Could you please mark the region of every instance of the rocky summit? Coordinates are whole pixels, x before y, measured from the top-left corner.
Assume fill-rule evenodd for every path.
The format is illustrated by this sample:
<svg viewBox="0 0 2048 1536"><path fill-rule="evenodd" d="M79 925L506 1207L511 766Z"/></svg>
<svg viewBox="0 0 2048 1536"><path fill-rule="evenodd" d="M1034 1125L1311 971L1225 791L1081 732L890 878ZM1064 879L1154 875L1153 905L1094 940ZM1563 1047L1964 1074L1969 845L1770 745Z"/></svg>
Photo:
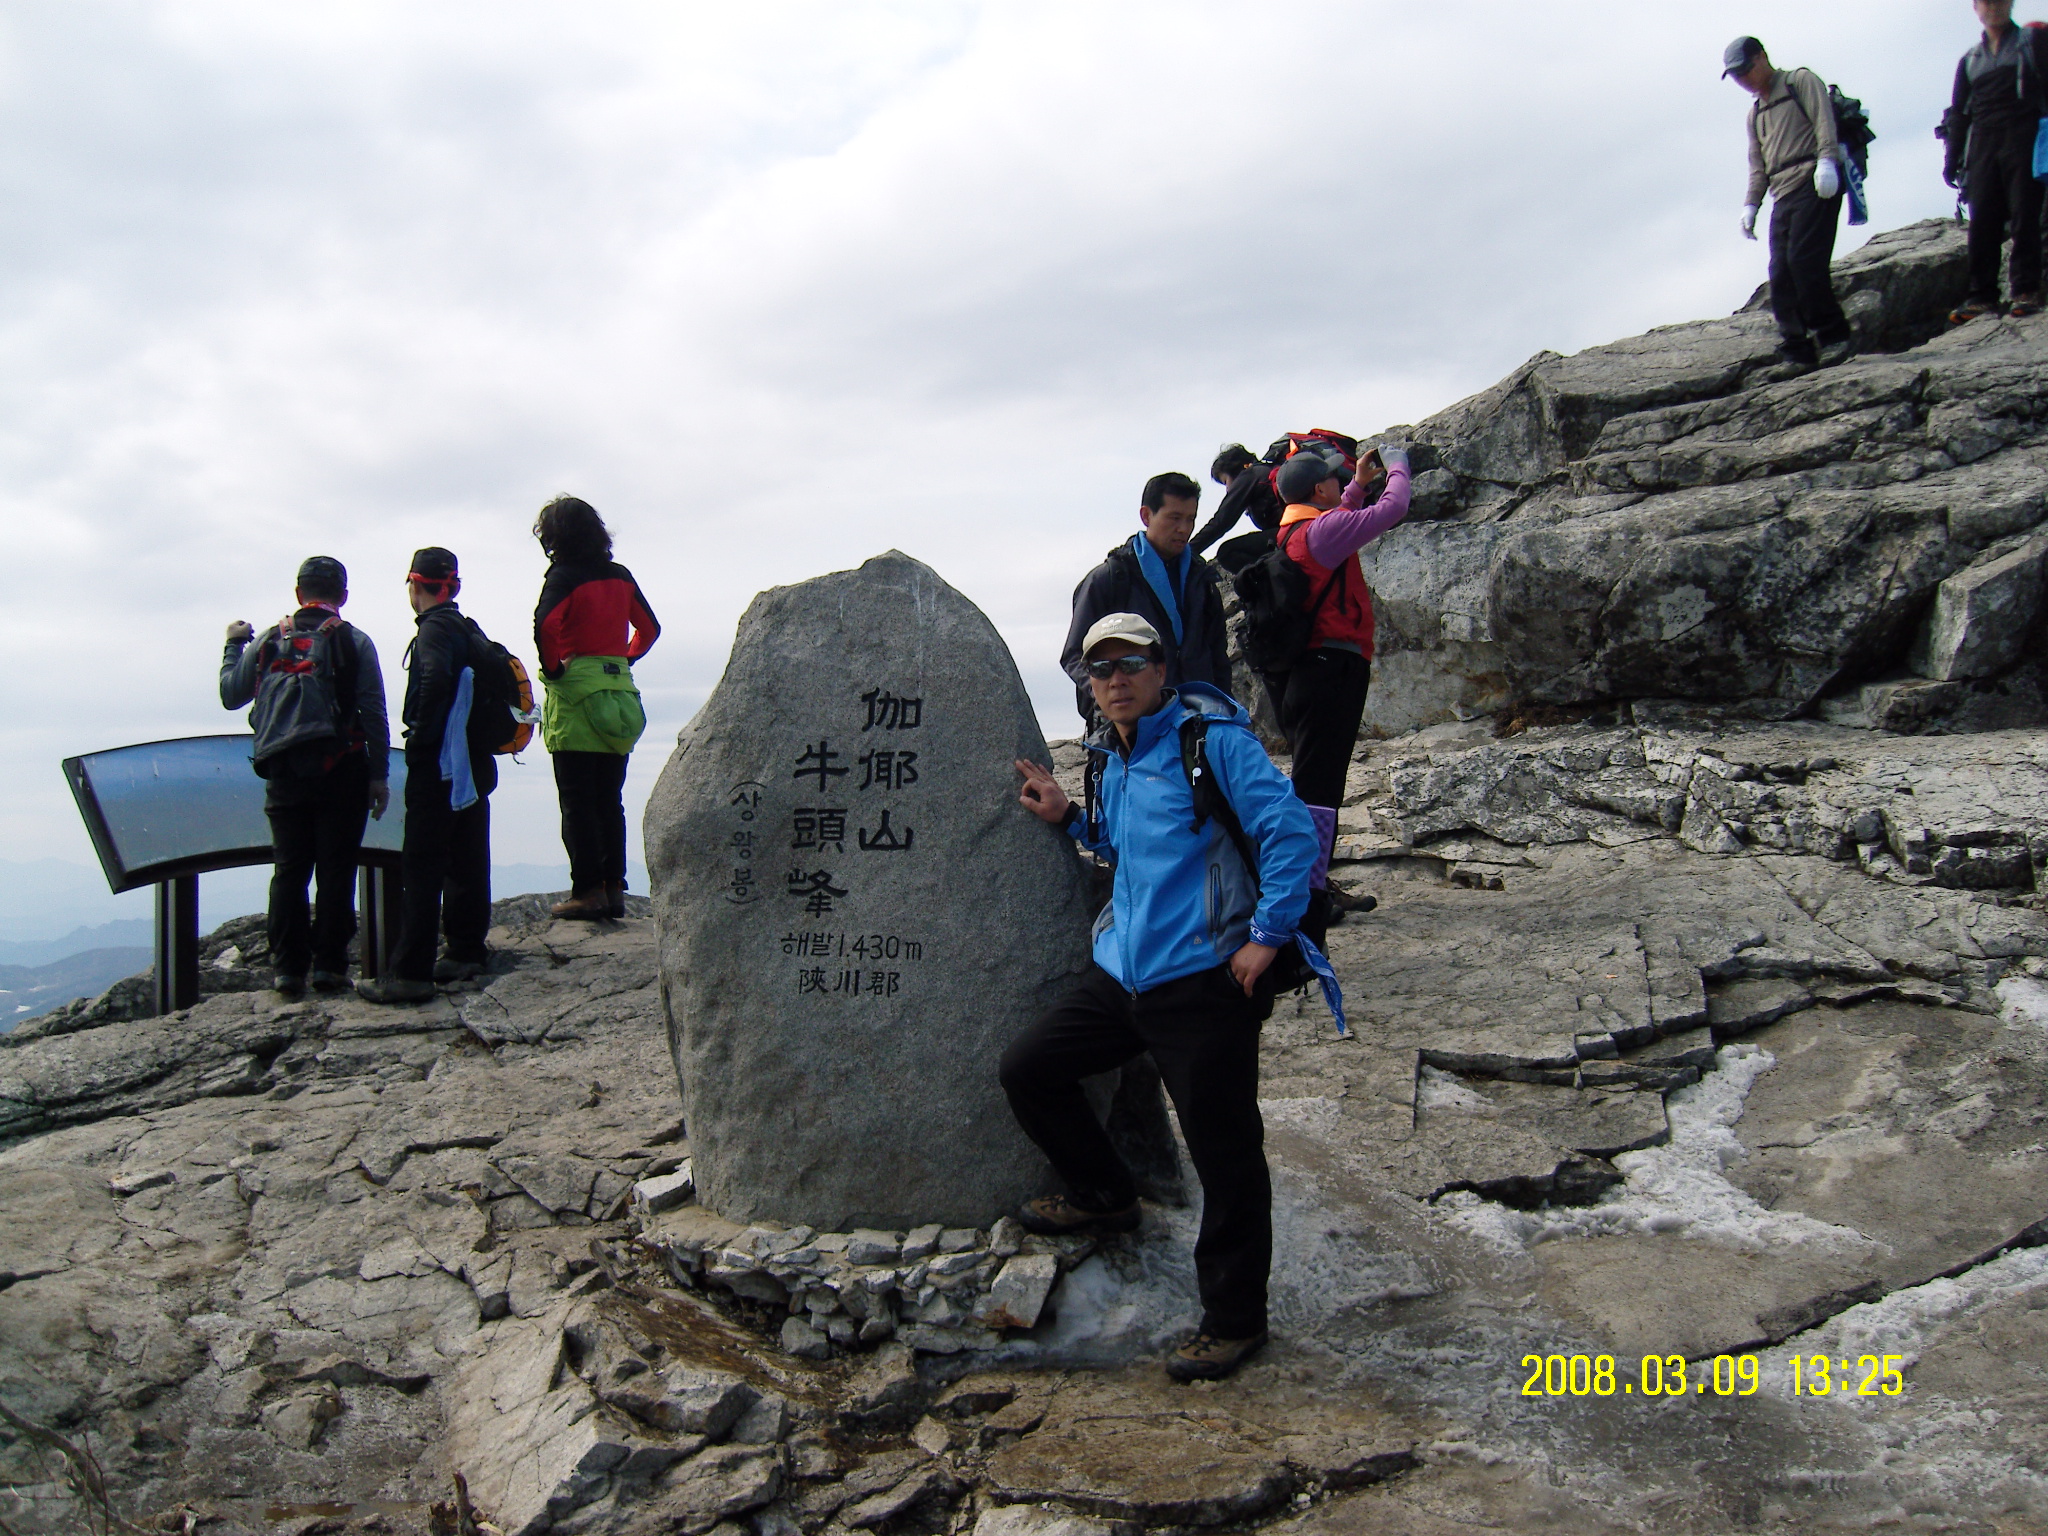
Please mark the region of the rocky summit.
<svg viewBox="0 0 2048 1536"><path fill-rule="evenodd" d="M1044 1186L1050 1171L1014 1125L988 1063L1087 963L1087 911L1071 842L1016 807L1014 760L1045 757L1045 743L1009 650L982 613L923 564L893 552L849 571L761 594L742 618L725 676L684 733L644 813L673 1041L703 1200L726 1215L844 1228L986 1225Z"/></svg>
<svg viewBox="0 0 2048 1536"><path fill-rule="evenodd" d="M901 555L757 600L718 695L686 732L647 817L660 903L598 925L554 922L542 897L498 905L490 973L412 1009L264 993L248 920L209 941L202 1003L167 1019L138 1018L136 982L0 1040L0 1521L18 1531L136 1528L217 1535L1102 1536L1254 1528L1284 1536L2048 1530L2048 737L2034 723L2042 507L2028 401L2048 317L1935 331L1960 277L1959 237L1933 224L1878 238L1837 270L1867 355L1828 373L1773 379L1759 311L1530 364L1496 390L1397 434L1428 444L1420 518L1379 545L1378 728L1350 769L1332 878L1379 903L1330 931L1354 1033L1305 996L1284 998L1262 1037L1262 1104L1276 1189L1273 1343L1228 1382L1175 1388L1156 1358L1197 1316L1190 1252L1200 1210L1144 1074L1104 1089L1104 1112L1153 1154L1141 1229L1112 1239L1033 1239L999 1214L994 1191L1038 1173L1003 1150L994 1017L1073 966L1086 916L1080 861L1012 802L1010 756L1041 751L1078 792L1080 744L1041 742L1002 648L966 600ZM855 927L900 947L832 993ZM930 846L982 885L891 875Z"/></svg>
<svg viewBox="0 0 2048 1536"><path fill-rule="evenodd" d="M1756 719L1823 712L1890 728L2035 724L2045 718L2037 647L2025 643L2039 614L2048 464L2044 451L2048 341L2035 325L1990 319L1941 334L1941 318L1966 288L1965 232L1942 220L1878 235L1835 270L1863 354L1842 367L1774 380L1776 334L1763 294L1733 318L1668 327L1567 358L1541 353L1494 388L1384 438L1415 441L1416 499L1409 521L1365 552L1381 620L1369 721L1392 734L1523 703L1573 705L1670 700L1739 705Z"/></svg>

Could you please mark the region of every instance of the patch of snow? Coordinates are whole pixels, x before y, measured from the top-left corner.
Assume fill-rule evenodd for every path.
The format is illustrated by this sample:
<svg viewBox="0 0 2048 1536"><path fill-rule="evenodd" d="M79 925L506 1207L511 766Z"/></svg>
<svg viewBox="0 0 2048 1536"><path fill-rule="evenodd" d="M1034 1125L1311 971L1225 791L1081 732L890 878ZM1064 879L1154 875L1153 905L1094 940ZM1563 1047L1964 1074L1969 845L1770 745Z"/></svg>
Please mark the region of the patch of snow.
<svg viewBox="0 0 2048 1536"><path fill-rule="evenodd" d="M1806 1246L1832 1249L1877 1247L1859 1232L1794 1213L1768 1210L1729 1181L1724 1172L1747 1155L1734 1131L1755 1080L1776 1065L1776 1058L1755 1044L1737 1042L1718 1051L1715 1068L1697 1083L1675 1091L1665 1100L1671 1135L1668 1145L1619 1155L1612 1161L1626 1178L1593 1205L1518 1212L1466 1191L1444 1196L1434 1208L1454 1226L1513 1252L1554 1240L1633 1234L1679 1234L1753 1250Z"/></svg>
<svg viewBox="0 0 2048 1536"><path fill-rule="evenodd" d="M1459 1111L1486 1110L1493 1107L1485 1097L1469 1087L1455 1074L1425 1064L1420 1071L1415 1100L1417 1110Z"/></svg>
<svg viewBox="0 0 2048 1536"><path fill-rule="evenodd" d="M2025 976L2010 976L2001 980L1994 989L2001 1002L2000 1018L2006 1024L2016 1026L2029 1025L2048 1030L2048 984Z"/></svg>

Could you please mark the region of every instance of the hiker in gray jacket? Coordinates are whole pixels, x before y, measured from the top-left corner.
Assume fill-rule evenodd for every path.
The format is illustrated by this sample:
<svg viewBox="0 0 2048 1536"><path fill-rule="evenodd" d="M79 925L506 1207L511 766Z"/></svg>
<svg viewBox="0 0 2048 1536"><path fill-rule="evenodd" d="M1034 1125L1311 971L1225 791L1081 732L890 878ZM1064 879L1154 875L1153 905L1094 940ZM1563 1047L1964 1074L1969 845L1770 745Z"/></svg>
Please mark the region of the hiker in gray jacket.
<svg viewBox="0 0 2048 1536"><path fill-rule="evenodd" d="M298 568L295 611L259 637L245 620L228 625L220 676L220 701L232 711L254 703L252 764L266 783L265 810L272 830L274 869L269 895L268 934L276 990L289 997L302 996L309 982L317 992L346 991L347 949L356 929L353 887L367 818L381 818L388 806L389 731L380 665L371 639L339 616L348 596L346 568L332 557L313 556ZM317 876L317 912L308 912L308 881Z"/></svg>
<svg viewBox="0 0 2048 1536"><path fill-rule="evenodd" d="M1755 227L1766 191L1772 195L1769 280L1772 307L1781 335L1779 354L1789 373L1838 364L1854 354L1851 328L1833 291L1830 267L1843 204L1836 123L1827 85L1808 69L1776 70L1760 40L1745 35L1724 50L1724 77L1736 79L1754 98L1747 119L1749 177L1741 228L1746 238L1755 239Z"/></svg>

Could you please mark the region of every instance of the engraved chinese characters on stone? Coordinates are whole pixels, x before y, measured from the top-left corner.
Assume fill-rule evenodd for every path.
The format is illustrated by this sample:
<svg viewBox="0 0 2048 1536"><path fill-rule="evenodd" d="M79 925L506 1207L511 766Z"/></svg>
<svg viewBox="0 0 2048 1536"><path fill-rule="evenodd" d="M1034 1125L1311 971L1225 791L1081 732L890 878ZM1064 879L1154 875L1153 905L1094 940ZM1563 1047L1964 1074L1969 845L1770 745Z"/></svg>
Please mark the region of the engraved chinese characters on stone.
<svg viewBox="0 0 2048 1536"><path fill-rule="evenodd" d="M724 677L686 730L647 808L648 854L672 1007L671 1037L703 1200L723 1213L828 1226L987 1223L1042 1185L1044 1165L1009 1117L995 1074L1002 1051L1086 964L1088 920L1073 843L1016 805L1014 759L1047 760L1041 732L1011 657L983 615L925 566L894 554L852 571L760 595L743 621ZM729 790L749 785L749 861L741 867L729 839L741 826ZM708 899L701 871L715 854L719 896L744 866L747 901Z"/></svg>

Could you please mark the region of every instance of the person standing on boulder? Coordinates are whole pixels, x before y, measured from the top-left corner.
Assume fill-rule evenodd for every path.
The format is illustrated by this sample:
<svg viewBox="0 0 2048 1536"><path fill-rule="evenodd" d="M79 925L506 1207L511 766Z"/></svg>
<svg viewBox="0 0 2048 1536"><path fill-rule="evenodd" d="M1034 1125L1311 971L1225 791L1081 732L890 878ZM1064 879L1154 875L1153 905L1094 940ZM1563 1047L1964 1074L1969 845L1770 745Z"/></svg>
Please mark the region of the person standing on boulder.
<svg viewBox="0 0 2048 1536"><path fill-rule="evenodd" d="M1074 593L1070 629L1061 657L1062 667L1076 683L1078 711L1085 722L1093 719L1094 702L1084 656L1083 638L1107 613L1138 612L1165 637L1168 687L1190 681L1206 683L1228 694L1231 682L1223 608L1214 568L1188 548L1197 518L1200 487L1184 473L1166 472L1148 479L1141 494L1141 531L1119 546L1081 580Z"/></svg>
<svg viewBox="0 0 2048 1536"><path fill-rule="evenodd" d="M2011 237L2009 316L2020 319L2042 309L2042 188L2032 169L2038 122L2048 114L2048 30L2012 24L2012 0L1973 0L1983 30L1978 42L1959 62L1942 133L1945 143L1944 180L1963 189L1970 207L1969 245L1970 287L1966 301L1949 315L1952 323L1965 323L1998 310L2000 257L2009 228Z"/></svg>
<svg viewBox="0 0 2048 1536"><path fill-rule="evenodd" d="M1827 85L1805 68L1777 71L1760 40L1745 35L1724 49L1724 78L1733 78L1754 97L1747 118L1749 178L1741 229L1752 241L1764 195L1771 194L1769 286L1773 313L1782 336L1778 354L1787 370L1802 371L1839 364L1854 354L1852 330L1832 287L1831 264L1843 204L1836 121Z"/></svg>
<svg viewBox="0 0 2048 1536"><path fill-rule="evenodd" d="M1201 682L1167 687L1166 648L1155 628L1135 613L1117 613L1096 621L1081 641L1087 676L1103 721L1088 737L1090 783L1099 785L1099 807L1084 815L1043 766L1020 760L1021 804L1048 823L1065 828L1084 848L1115 856L1113 899L1096 923L1092 963L1078 985L1007 1048L1000 1077L1017 1122L1053 1163L1069 1192L1027 1201L1018 1219L1037 1234L1129 1232L1141 1219L1134 1179L1087 1102L1081 1083L1150 1051L1169 1090L1203 1191L1203 1218L1194 1253L1203 1313L1197 1336L1168 1355L1165 1368L1180 1381L1226 1377L1266 1342L1272 1194L1257 1098L1259 1028L1274 1006L1272 989L1260 984L1303 915L1317 850L1314 823L1253 734L1247 713L1227 696ZM1250 870L1217 814L1197 823L1194 778L1183 757L1185 730L1200 729L1204 764L1256 857Z"/></svg>
<svg viewBox="0 0 2048 1536"><path fill-rule="evenodd" d="M408 601L416 614L416 634L407 654L408 677L402 712L406 774L401 865L403 892L400 929L388 976L358 981L357 993L376 1004L432 1000L438 981L460 981L482 974L487 962L486 936L490 925L490 854L489 797L499 778L491 748L471 739L471 715L481 633L454 602L461 588L457 558L445 548L427 547L415 553L407 578ZM435 948L445 929L446 954L437 961Z"/></svg>
<svg viewBox="0 0 2048 1536"><path fill-rule="evenodd" d="M1408 453L1396 447L1378 450L1387 479L1379 499L1366 505L1368 490L1375 479L1364 453L1348 486L1325 459L1313 453L1298 453L1280 467L1275 485L1285 503L1278 540L1285 553L1308 577L1307 605L1312 622L1306 648L1287 670L1262 674L1291 751L1293 788L1310 809L1321 834L1325 861L1334 845L1336 822L1369 688L1375 614L1357 551L1404 519L1410 502L1411 476Z"/></svg>
<svg viewBox="0 0 2048 1536"><path fill-rule="evenodd" d="M562 838L570 861L571 896L551 909L555 917L588 920L625 916L627 834L623 792L630 752L646 726L644 710L629 668L650 650L661 630L631 571L612 561L612 538L597 510L581 498L561 495L543 506L531 530L550 560L535 616L535 635L545 693L541 735L552 760L562 818Z"/></svg>
<svg viewBox="0 0 2048 1536"><path fill-rule="evenodd" d="M339 616L348 596L346 569L333 557L313 556L297 572L294 613L258 638L246 620L228 626L219 682L222 705L234 711L254 701L252 763L266 783L265 810L272 832L274 871L269 890L268 933L276 990L288 997L302 996L309 982L318 993L346 990L347 950L357 928L353 889L367 818L381 818L388 806L389 733L380 664L371 639ZM317 877L317 909L308 910L308 880Z"/></svg>

